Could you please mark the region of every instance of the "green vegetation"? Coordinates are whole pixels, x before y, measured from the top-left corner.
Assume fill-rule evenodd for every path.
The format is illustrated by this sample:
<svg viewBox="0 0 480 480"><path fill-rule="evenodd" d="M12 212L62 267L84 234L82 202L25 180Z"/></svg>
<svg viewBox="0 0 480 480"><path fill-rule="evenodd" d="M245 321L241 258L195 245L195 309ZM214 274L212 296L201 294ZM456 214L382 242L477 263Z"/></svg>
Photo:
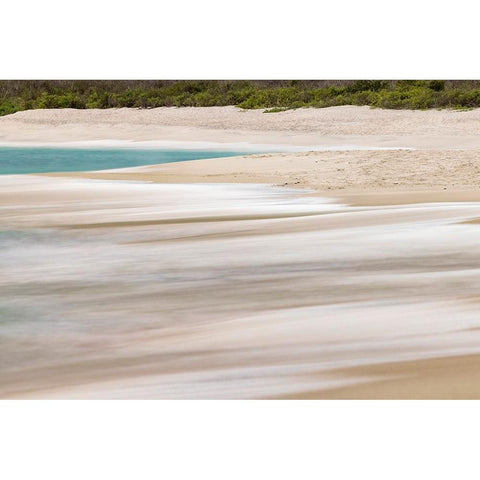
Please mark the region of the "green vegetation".
<svg viewBox="0 0 480 480"><path fill-rule="evenodd" d="M409 80L307 81L297 80L275 81L231 81L221 80L139 81L111 80L71 81L62 80L40 81L0 81L0 116L28 109L57 108L75 108L79 109L123 107L140 108L151 108L163 106L217 106L234 105L246 109L262 109L272 113L300 107L314 107L318 108L342 105L365 105L373 107L393 109L413 109L444 108L467 109L480 107L480 81Z"/></svg>

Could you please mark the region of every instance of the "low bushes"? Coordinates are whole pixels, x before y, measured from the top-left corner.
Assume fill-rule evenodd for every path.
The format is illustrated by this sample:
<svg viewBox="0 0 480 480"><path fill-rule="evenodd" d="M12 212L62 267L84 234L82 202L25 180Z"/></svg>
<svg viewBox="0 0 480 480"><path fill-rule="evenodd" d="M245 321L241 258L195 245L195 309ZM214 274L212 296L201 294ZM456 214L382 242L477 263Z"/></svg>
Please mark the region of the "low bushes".
<svg viewBox="0 0 480 480"><path fill-rule="evenodd" d="M455 108L464 109L480 107L480 81L410 80L395 81L373 80L345 81L219 81L207 80L189 81L0 81L0 115L6 115L20 110L50 108L76 108L80 109L121 107L140 108L195 106L201 107L235 105L245 109L264 109L273 112L302 107L314 107L319 108L343 105L365 105L378 108L401 109Z"/></svg>

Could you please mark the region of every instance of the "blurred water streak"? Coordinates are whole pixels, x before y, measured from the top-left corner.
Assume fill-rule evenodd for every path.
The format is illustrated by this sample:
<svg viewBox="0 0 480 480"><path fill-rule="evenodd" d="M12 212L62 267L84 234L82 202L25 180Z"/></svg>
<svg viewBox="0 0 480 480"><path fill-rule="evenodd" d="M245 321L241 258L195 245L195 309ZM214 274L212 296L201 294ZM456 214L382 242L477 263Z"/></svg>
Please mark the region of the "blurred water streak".
<svg viewBox="0 0 480 480"><path fill-rule="evenodd" d="M170 185L93 181L27 176L0 177L0 397L125 398L253 398L327 388L365 380L337 377L329 371L347 366L475 352L480 352L480 318L478 311L480 284L480 227L459 222L480 216L480 203L453 203L366 207L347 206L300 192L261 185L201 184Z"/></svg>

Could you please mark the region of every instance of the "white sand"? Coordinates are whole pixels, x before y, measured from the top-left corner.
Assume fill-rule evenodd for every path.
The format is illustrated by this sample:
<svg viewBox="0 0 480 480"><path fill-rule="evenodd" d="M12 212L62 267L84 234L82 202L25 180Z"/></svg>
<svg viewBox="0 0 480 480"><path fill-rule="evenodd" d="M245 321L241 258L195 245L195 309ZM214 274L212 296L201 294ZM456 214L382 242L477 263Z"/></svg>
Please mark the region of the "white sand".
<svg viewBox="0 0 480 480"><path fill-rule="evenodd" d="M426 149L461 149L480 148L480 109L468 111L397 111L345 106L322 109L301 109L275 113L264 114L262 110L242 110L235 107L133 109L83 110L64 109L25 111L0 118L0 142L70 142L103 140L200 142L270 144L297 146L331 146L396 147L408 147Z"/></svg>

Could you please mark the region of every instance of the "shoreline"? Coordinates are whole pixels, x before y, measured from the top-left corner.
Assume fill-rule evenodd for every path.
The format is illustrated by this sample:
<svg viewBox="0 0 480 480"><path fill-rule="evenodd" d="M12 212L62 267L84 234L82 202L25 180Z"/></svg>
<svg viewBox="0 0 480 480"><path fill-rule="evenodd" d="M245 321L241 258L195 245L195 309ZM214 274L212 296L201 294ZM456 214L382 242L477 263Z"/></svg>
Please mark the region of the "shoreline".
<svg viewBox="0 0 480 480"><path fill-rule="evenodd" d="M316 195L345 199L359 205L378 205L382 203L421 203L433 201L477 201L480 197L480 167L477 163L480 151L439 151L429 152L412 150L364 151L352 151L334 152L330 151L277 153L259 153L243 156L199 160L86 172L44 173L37 175L104 180L137 181L152 183L245 183L265 184L314 191Z"/></svg>
<svg viewBox="0 0 480 480"><path fill-rule="evenodd" d="M230 149L249 154L226 159L192 160L185 162L86 172L51 173L46 175L118 180L175 183L259 183L314 190L323 195L345 198L358 202L399 201L396 196L426 197L429 191L439 200L476 197L476 190L480 191L480 134L480 108L466 112L429 110L425 111L384 110L347 106L318 109L300 109L266 114L257 110L244 110L234 107L185 107L179 108L83 110L64 109L23 111L0 118L0 145L81 148L139 148L143 149L174 148L206 150Z"/></svg>
<svg viewBox="0 0 480 480"><path fill-rule="evenodd" d="M66 142L33 142L29 141L17 142L13 141L9 142L0 142L0 148L29 148L102 149L125 150L123 149L162 150L170 149L187 150L213 151L224 150L230 150L242 152L246 154L253 153L275 153L329 151L339 152L348 151L385 151L408 150L415 150L415 148L398 146L383 147L352 145L320 145L298 146L283 144L260 144L246 142L230 143L226 142L178 141L164 141L160 140L152 141L116 140L106 140L64 141Z"/></svg>

